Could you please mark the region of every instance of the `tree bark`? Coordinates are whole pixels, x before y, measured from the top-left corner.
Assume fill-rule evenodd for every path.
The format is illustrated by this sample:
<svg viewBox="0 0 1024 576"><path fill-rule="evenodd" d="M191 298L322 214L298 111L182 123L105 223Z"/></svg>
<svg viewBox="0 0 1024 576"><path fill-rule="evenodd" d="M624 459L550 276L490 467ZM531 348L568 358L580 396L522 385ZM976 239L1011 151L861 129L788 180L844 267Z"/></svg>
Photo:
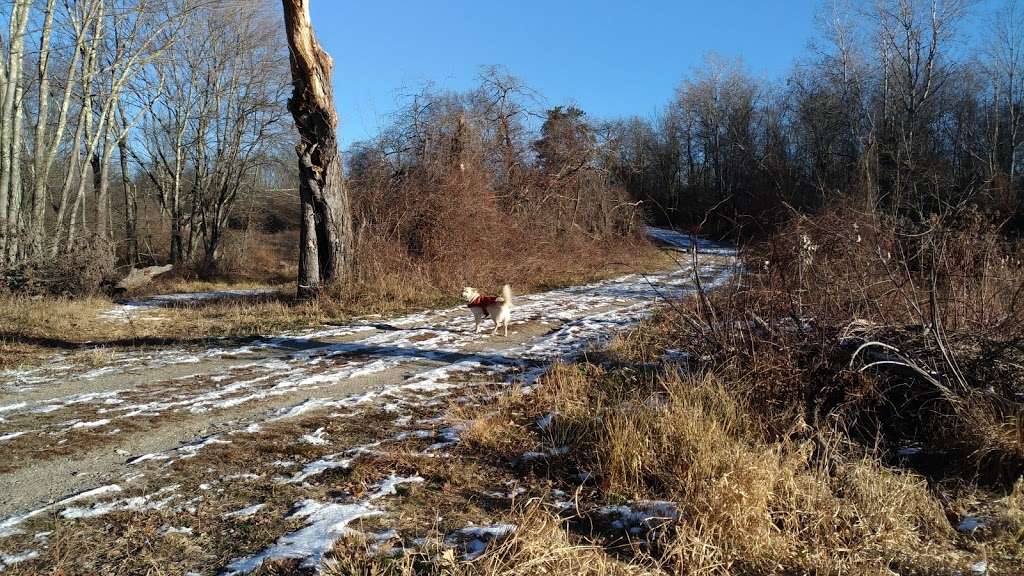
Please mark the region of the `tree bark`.
<svg viewBox="0 0 1024 576"><path fill-rule="evenodd" d="M139 262L137 228L137 197L132 185L128 164L127 129L118 140L122 184L124 199L124 215L125 237L126 246L125 251L126 260L133 266ZM121 113L122 123L127 127L127 119L122 108Z"/></svg>
<svg viewBox="0 0 1024 576"><path fill-rule="evenodd" d="M3 97L0 106L0 263L5 262L9 246L16 246L18 232L15 228L20 214L20 174L21 116L22 112L20 99L23 92L21 76L24 57L24 43L31 2L24 0L17 0L11 8L9 35L9 46L4 81Z"/></svg>
<svg viewBox="0 0 1024 576"><path fill-rule="evenodd" d="M349 198L343 182L342 161L337 145L337 115L334 107L331 77L333 62L317 41L311 23L308 0L283 0L284 16L289 47L293 84L293 94L288 106L300 134L300 142L296 147L299 162L302 221L298 286L298 294L302 297L314 296L325 287L342 279L351 265L353 233Z"/></svg>

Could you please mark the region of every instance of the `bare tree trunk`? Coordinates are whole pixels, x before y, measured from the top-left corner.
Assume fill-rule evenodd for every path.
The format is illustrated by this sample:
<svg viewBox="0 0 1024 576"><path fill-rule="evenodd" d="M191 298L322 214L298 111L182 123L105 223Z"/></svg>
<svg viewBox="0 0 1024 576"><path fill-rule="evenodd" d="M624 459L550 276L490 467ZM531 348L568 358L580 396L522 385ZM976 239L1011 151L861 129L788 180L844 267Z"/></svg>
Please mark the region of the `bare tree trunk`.
<svg viewBox="0 0 1024 576"><path fill-rule="evenodd" d="M5 82L2 101L0 105L0 262L5 262L9 243L13 243L16 232L11 223L17 221L20 199L13 199L14 194L20 194L20 182L14 181L20 144L20 126L21 104L19 100L22 94L21 72L24 58L24 43L31 1L26 0L16 0L11 9L9 36L9 46Z"/></svg>
<svg viewBox="0 0 1024 576"><path fill-rule="evenodd" d="M29 223L30 252L39 253L42 249L42 242L44 231L45 204L47 200L49 167L53 162L47 163L48 150L46 144L46 136L49 117L49 76L50 40L53 24L56 0L48 0L46 14L41 35L38 69L38 100L37 117L34 140L33 165L34 180ZM58 130L54 137L54 142L59 142L67 114L69 99L66 91L64 104L61 109L62 114L59 121ZM75 61L70 64L66 88L70 89L73 85L72 79L80 51L76 49L74 53Z"/></svg>
<svg viewBox="0 0 1024 576"><path fill-rule="evenodd" d="M23 126L25 112L24 107L24 85L20 78L15 89L15 101L13 135L11 142L10 189L10 199L7 223L8 234L6 255L7 261L12 262L17 259L21 244L24 240L22 226L23 222L22 207L23 191L21 170L22 166Z"/></svg>
<svg viewBox="0 0 1024 576"><path fill-rule="evenodd" d="M336 140L337 115L334 107L331 77L333 62L316 40L310 18L308 0L283 0L284 16L290 51L294 93L288 104L302 139L296 148L299 160L302 219L298 289L299 296L313 296L326 285L339 281L351 265L353 233L349 198L343 182L342 163Z"/></svg>
<svg viewBox="0 0 1024 576"><path fill-rule="evenodd" d="M137 214L137 197L135 191L132 187L128 166L128 150L127 143L129 123L122 107L119 112L124 129L118 140L118 144L124 201L124 208L126 251L126 260L133 266L138 263Z"/></svg>

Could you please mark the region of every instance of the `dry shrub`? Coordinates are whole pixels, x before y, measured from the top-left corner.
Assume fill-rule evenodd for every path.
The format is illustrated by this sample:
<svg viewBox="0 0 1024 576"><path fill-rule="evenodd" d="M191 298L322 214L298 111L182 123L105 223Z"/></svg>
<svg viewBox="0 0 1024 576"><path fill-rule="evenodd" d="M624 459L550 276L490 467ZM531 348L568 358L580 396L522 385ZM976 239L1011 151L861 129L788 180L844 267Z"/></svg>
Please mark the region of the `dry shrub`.
<svg viewBox="0 0 1024 576"><path fill-rule="evenodd" d="M353 276L335 297L378 312L386 312L399 305L425 305L449 299L467 285L489 291L509 282L518 292L588 280L615 264L638 261L653 255L650 245L639 235L639 222L610 235L590 234L579 228L565 228L544 212L526 214L503 207L485 169L468 158L461 170L415 168L402 179L354 186L354 202L359 226L356 245L356 262ZM542 201L538 199L525 204L535 207Z"/></svg>
<svg viewBox="0 0 1024 576"><path fill-rule="evenodd" d="M14 267L0 268L0 290L26 295L79 296L87 296L100 294L105 283L109 283L115 275L115 265L114 256L106 246L93 245L80 247L71 252L61 253L54 257L42 256L22 262Z"/></svg>
<svg viewBox="0 0 1024 576"><path fill-rule="evenodd" d="M222 255L213 269L208 271L204 276L235 281L257 281L273 283L292 283L297 276L298 248L298 232L290 230L272 233L264 232L257 229L229 229L225 233Z"/></svg>
<svg viewBox="0 0 1024 576"><path fill-rule="evenodd" d="M803 220L747 257L747 269L735 284L706 297L678 302L577 364L553 366L530 396L508 395L471 423L469 448L512 462L517 452L569 447L565 461L545 468L568 492L578 489L579 507L661 498L678 503L679 520L647 549L631 548L628 553L653 559L664 572L683 574L946 574L962 572L977 558L989 558L992 573L1011 573L1021 562L1022 522L1019 473L1021 437L1018 359L1005 355L1017 345L1019 305L1004 300L1020 291L1021 275L1014 247L974 219L932 225L928 238L900 235L879 224L838 225L864 216L837 211L814 220ZM968 541L953 529L966 509L950 504L966 491L979 494L995 519L991 528ZM872 339L898 346L893 363L860 371L878 349L850 366L854 350ZM909 463L897 451L914 441L949 467L940 477ZM980 489L974 481L998 468L1004 480ZM535 422L553 413L553 426L541 430ZM579 486L578 473L585 470L595 482Z"/></svg>
<svg viewBox="0 0 1024 576"><path fill-rule="evenodd" d="M508 282L518 291L588 280L614 262L632 263L652 253L642 234L643 219L637 206L592 162L573 163L573 169L537 164L528 148L528 141L508 132L520 133L519 117L526 109L516 105L510 116L495 116L494 103L487 84L469 94L434 93L428 90L401 109L380 141L359 146L349 156L349 185L357 229L355 274L345 292L355 292L359 301L404 299L427 293L425 300L449 299L467 284L489 292ZM582 158L590 158L594 151L584 146ZM585 121L575 127L587 132Z"/></svg>
<svg viewBox="0 0 1024 576"><path fill-rule="evenodd" d="M920 229L838 206L818 217L797 217L787 229L745 253L746 273L732 285L703 300L680 303L663 316L654 335L640 336L650 346L679 348L725 375L732 388L763 409L754 415L767 427L785 422L774 414L797 414L814 429L836 431L867 447L879 446L890 455L910 443L924 444L926 452L953 451L957 457L939 459L916 468L934 478L971 474L1007 486L1024 470L1020 394L1024 389L1024 252L1001 234L998 226L970 211L957 218L935 219Z"/></svg>
<svg viewBox="0 0 1024 576"><path fill-rule="evenodd" d="M918 226L839 206L815 217L799 217L763 245L754 247L746 260L752 271L765 272L750 279L750 289L774 296L774 313L765 318L785 317L795 314L812 315L817 321L839 324L865 318L879 324L933 324L937 321L950 333L963 332L1006 339L1024 336L1024 251L1002 235L999 225L970 210L956 217L934 218Z"/></svg>

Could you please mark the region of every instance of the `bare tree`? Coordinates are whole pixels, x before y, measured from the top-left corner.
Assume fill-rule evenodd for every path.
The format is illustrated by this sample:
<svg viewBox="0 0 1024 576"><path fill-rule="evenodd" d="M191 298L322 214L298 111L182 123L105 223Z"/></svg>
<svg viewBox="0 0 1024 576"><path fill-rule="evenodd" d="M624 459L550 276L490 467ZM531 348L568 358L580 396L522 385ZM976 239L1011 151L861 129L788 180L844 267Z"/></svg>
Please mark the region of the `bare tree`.
<svg viewBox="0 0 1024 576"><path fill-rule="evenodd" d="M293 91L289 106L300 135L300 142L296 148L299 159L302 218L298 288L299 296L313 296L328 284L337 282L347 273L351 263L353 238L350 202L343 180L342 161L338 150L336 132L338 120L333 101L332 74L333 62L316 40L310 17L308 0L283 0L285 27L290 49Z"/></svg>
<svg viewBox="0 0 1024 576"><path fill-rule="evenodd" d="M0 103L0 262L10 262L17 247L22 191L20 157L21 153L24 83L22 79L25 51L25 38L32 0L15 0L11 9L6 67L3 71L3 88Z"/></svg>
<svg viewBox="0 0 1024 576"><path fill-rule="evenodd" d="M128 151L156 192L156 200L170 224L170 261L177 264L191 261L211 272L219 262L226 224L243 185L252 181L260 164L266 162L267 148L284 129L287 64L280 27L268 12L239 2L199 8L189 13L164 56L152 63L136 90L141 100L150 92L158 95L146 103L137 145ZM196 254L200 244L203 254Z"/></svg>
<svg viewBox="0 0 1024 576"><path fill-rule="evenodd" d="M991 144L989 151L990 170L994 175L998 171L1004 175L1012 189L1017 176L1019 150L1021 143L1021 131L1024 126L1024 7L1016 0L1009 0L992 18L989 28L989 38L985 43L987 48L984 53L986 68L992 83L992 120L990 132Z"/></svg>

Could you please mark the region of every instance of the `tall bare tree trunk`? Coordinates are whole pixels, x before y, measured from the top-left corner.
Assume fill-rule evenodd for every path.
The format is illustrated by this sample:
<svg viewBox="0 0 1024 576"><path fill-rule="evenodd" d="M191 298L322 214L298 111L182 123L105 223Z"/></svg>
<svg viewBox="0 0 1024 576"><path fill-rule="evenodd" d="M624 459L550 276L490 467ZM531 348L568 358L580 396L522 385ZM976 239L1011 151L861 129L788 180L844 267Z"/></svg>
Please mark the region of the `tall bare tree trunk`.
<svg viewBox="0 0 1024 576"><path fill-rule="evenodd" d="M49 114L49 82L50 38L52 32L56 0L48 0L40 43L38 67L38 99L37 118L35 127L33 161L33 192L31 198L31 218L28 219L30 251L34 256L41 252L44 231L45 205L47 201L49 168L52 162L47 162L48 151L46 143ZM76 59L69 68L67 89L71 89ZM61 121L66 120L67 105L69 100L66 95L62 109ZM54 137L54 142L59 142L62 132L57 132ZM76 48L73 58L77 59L80 52ZM57 127L62 131L63 123Z"/></svg>
<svg viewBox="0 0 1024 576"><path fill-rule="evenodd" d="M24 43L31 1L24 0L17 0L11 9L9 36L9 47L2 103L0 103L0 262L6 261L8 245L15 243L17 231L13 228L18 220L20 208L20 170L16 165L20 160L20 137L22 106L20 99L23 93L21 74L24 57Z"/></svg>
<svg viewBox="0 0 1024 576"><path fill-rule="evenodd" d="M305 297L314 295L327 285L339 281L351 265L353 233L349 198L343 182L342 163L336 140L337 115L334 107L331 77L333 62L316 40L311 23L308 0L283 0L284 16L290 51L294 93L288 104L302 139L296 148L299 160L302 221L298 286L298 295Z"/></svg>
<svg viewBox="0 0 1024 576"><path fill-rule="evenodd" d="M137 228L137 197L132 185L128 164L128 148L127 143L129 122L123 108L119 106L119 114L123 130L118 139L117 143L119 151L121 178L124 200L124 218L126 249L126 260L133 266L139 262Z"/></svg>

